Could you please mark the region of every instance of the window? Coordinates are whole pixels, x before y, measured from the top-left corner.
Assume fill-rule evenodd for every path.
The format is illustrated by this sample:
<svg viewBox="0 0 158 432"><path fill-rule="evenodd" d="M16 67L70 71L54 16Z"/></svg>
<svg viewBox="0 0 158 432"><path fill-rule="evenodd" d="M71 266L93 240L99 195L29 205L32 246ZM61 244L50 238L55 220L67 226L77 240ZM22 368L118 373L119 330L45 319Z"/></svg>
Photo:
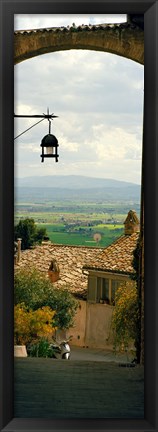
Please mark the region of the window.
<svg viewBox="0 0 158 432"><path fill-rule="evenodd" d="M109 303L109 279L105 279L105 278L98 277L97 280L97 302L102 303Z"/></svg>
<svg viewBox="0 0 158 432"><path fill-rule="evenodd" d="M97 278L93 276L89 276L88 281L88 301L92 303L96 303L96 282Z"/></svg>
<svg viewBox="0 0 158 432"><path fill-rule="evenodd" d="M121 280L117 280L112 278L106 278L94 276L89 276L88 281L88 295L87 300L92 303L97 303L115 305L115 294L121 282Z"/></svg>

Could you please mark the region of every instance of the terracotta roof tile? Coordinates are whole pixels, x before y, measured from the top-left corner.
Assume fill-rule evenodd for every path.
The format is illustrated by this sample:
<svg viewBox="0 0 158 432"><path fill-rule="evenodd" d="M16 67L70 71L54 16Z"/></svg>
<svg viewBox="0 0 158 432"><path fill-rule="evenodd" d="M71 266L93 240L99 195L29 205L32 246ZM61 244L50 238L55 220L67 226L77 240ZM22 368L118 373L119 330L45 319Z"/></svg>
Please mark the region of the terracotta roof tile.
<svg viewBox="0 0 158 432"><path fill-rule="evenodd" d="M65 27L54 27L46 28L34 29L22 30L18 30L14 31L15 36L16 35L21 34L26 34L51 32L55 33L58 32L68 32L91 31L104 30L117 29L115 30L130 28L134 28L138 26L135 23L125 22L124 23L120 23L108 24L109 23L102 24L98 24L92 25L94 24L85 25L81 25L77 26L72 24L72 25Z"/></svg>
<svg viewBox="0 0 158 432"><path fill-rule="evenodd" d="M108 271L110 272L115 271L115 272L128 274L133 273L132 261L133 257L133 252L136 246L139 234L140 233L134 233L131 235L123 235L117 240L109 246L96 255L95 258L90 259L89 262L84 265L83 269L91 269L103 271Z"/></svg>
<svg viewBox="0 0 158 432"><path fill-rule="evenodd" d="M42 245L38 246L33 249L27 250L21 252L21 257L20 262L15 265L15 270L26 267L34 267L38 270L47 274L52 259L56 260L59 267L60 272L59 276L59 280L53 283L55 287L68 287L71 292L79 297L86 298L87 288L87 276L82 274L82 268L84 264L88 260L92 259L94 260L97 253L103 249L75 246L70 246L56 245L49 242L43 242Z"/></svg>
<svg viewBox="0 0 158 432"><path fill-rule="evenodd" d="M135 249L139 233L135 233L131 235L124 235L106 248L96 248L76 246L68 246L52 244L51 242L43 242L41 246L37 246L33 249L22 251L20 261L15 266L15 270L27 267L33 267L45 274L48 274L49 267L52 260L55 259L59 267L59 279L55 282L53 282L54 286L59 287L67 287L74 294L82 298L86 298L87 290L87 280L88 276L81 271L84 269L90 269L102 271L122 273L129 274L133 272L132 264L133 250Z"/></svg>

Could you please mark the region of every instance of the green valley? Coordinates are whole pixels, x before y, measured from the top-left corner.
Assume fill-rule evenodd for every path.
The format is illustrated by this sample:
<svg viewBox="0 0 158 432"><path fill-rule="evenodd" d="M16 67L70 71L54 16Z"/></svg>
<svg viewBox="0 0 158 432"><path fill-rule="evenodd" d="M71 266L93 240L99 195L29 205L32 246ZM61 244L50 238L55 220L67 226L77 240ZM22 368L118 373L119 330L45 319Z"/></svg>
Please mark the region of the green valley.
<svg viewBox="0 0 158 432"><path fill-rule="evenodd" d="M51 242L59 244L106 247L110 244L122 234L124 229L123 224L129 210L131 209L135 210L138 216L140 215L140 186L112 180L93 179L75 176L69 176L62 178L58 178L57 182L53 178L45 179L45 187L35 185L35 180L31 180L33 185L31 187L27 178L28 185L23 179L24 185L22 184L15 187L15 225L22 219L28 218L33 218L38 228L46 228L48 236ZM49 186L53 183L54 187ZM65 188L62 187L65 183ZM79 187L81 183L82 188Z"/></svg>

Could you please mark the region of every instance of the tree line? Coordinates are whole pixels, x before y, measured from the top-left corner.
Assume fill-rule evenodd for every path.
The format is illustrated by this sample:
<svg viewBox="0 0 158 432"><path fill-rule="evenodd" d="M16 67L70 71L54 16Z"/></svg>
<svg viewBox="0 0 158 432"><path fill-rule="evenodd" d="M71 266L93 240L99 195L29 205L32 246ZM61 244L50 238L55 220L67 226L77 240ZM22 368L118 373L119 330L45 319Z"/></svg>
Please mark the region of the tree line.
<svg viewBox="0 0 158 432"><path fill-rule="evenodd" d="M17 241L18 237L22 239L22 244L21 246L22 250L29 249L35 245L35 244L39 244L47 237L47 233L46 228L42 227L38 229L33 218L27 218L23 220L20 220L18 224L14 226L14 241Z"/></svg>

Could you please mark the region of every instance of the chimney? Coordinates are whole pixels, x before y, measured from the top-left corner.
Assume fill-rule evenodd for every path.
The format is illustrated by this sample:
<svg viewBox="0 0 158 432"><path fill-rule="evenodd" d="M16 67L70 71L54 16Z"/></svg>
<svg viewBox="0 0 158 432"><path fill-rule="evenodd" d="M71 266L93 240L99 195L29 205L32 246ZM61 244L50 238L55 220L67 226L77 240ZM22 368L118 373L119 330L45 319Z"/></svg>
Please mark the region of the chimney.
<svg viewBox="0 0 158 432"><path fill-rule="evenodd" d="M124 234L126 235L130 235L136 232L139 232L140 228L140 225L139 220L135 211L134 210L130 210L128 213L126 220L124 222Z"/></svg>
<svg viewBox="0 0 158 432"><path fill-rule="evenodd" d="M54 259L52 259L51 263L48 270L48 274L51 281L52 282L56 282L59 278L59 267L56 260Z"/></svg>

